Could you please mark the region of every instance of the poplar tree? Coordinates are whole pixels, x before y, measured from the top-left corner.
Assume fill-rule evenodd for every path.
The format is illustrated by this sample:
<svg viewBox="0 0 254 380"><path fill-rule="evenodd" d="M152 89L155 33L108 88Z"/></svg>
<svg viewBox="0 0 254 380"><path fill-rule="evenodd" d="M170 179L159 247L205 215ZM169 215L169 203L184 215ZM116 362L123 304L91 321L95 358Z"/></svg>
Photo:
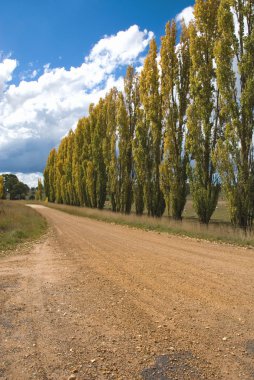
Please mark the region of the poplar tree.
<svg viewBox="0 0 254 380"><path fill-rule="evenodd" d="M68 145L67 137L66 137L61 140L57 153L56 166L56 202L59 203L67 203L66 184L66 169L65 165L67 153L67 143Z"/></svg>
<svg viewBox="0 0 254 380"><path fill-rule="evenodd" d="M93 143L93 130L96 125L96 110L94 104L91 104L89 108L89 116L87 119L85 133L85 143L83 148L87 150L87 158L85 162L85 180L87 192L88 200L88 206L92 208L97 208L97 194L96 189L97 175L96 168L94 163L93 148L94 144Z"/></svg>
<svg viewBox="0 0 254 380"><path fill-rule="evenodd" d="M103 150L104 160L106 168L107 178L107 190L110 197L111 206L113 212L120 211L120 198L119 183L118 179L119 175L119 169L117 153L117 108L118 92L116 88L113 88L107 95L105 99L106 131L105 137L103 143Z"/></svg>
<svg viewBox="0 0 254 380"><path fill-rule="evenodd" d="M36 200L42 201L43 199L43 186L41 180L42 179L38 179L38 184L36 193L35 198L36 196Z"/></svg>
<svg viewBox="0 0 254 380"><path fill-rule="evenodd" d="M140 97L144 112L142 113L143 125L145 131L147 132L144 150L146 163L145 196L148 215L159 217L162 216L165 209L165 201L160 186L160 167L162 151L161 150L162 124L161 115L161 100L159 92L159 77L157 61L157 48L155 40L154 38L150 44L150 48L144 63L144 67L141 73L140 80Z"/></svg>
<svg viewBox="0 0 254 380"><path fill-rule="evenodd" d="M72 155L74 135L72 129L67 136L63 138L59 146L57 155L56 164L56 175L55 173L56 181L56 199L57 203L74 204L74 190L72 182Z"/></svg>
<svg viewBox="0 0 254 380"><path fill-rule="evenodd" d="M2 175L0 177L0 199L4 199L5 194L4 189L4 179Z"/></svg>
<svg viewBox="0 0 254 380"><path fill-rule="evenodd" d="M45 194L48 199L49 202L55 202L56 198L56 158L57 154L55 149L52 149L49 154L46 166L44 172L44 186Z"/></svg>
<svg viewBox="0 0 254 380"><path fill-rule="evenodd" d="M78 123L77 127L75 131L73 151L72 168L72 181L76 197L75 204L81 206L85 204L87 196L86 195L86 191L84 173L84 158L85 160L84 153L84 134L85 124L84 119L80 119Z"/></svg>
<svg viewBox="0 0 254 380"><path fill-rule="evenodd" d="M87 171L87 183L89 195L92 202L92 207L96 207L102 209L104 206L106 198L106 189L107 183L106 168L103 155L103 143L106 131L105 112L104 102L101 98L97 106L91 108L89 118L90 116L91 130L91 159L88 164Z"/></svg>
<svg viewBox="0 0 254 380"><path fill-rule="evenodd" d="M127 172L129 187L127 191L125 211L126 213L130 213L133 200L134 174L134 169L133 146L133 140L137 121L139 105L140 101L138 83L138 74L136 74L133 66L128 66L124 80L124 91L125 105L127 113L128 123L128 129L129 141L128 148L126 152L127 156L126 158L127 168Z"/></svg>
<svg viewBox="0 0 254 380"><path fill-rule="evenodd" d="M119 176L118 178L120 190L120 211L127 214L130 213L131 207L131 190L132 192L131 184L131 150L132 142L131 135L129 127L127 111L125 105L123 94L119 93L117 105L117 118L118 130L119 142L118 146L119 150L119 155L118 159L119 165Z"/></svg>
<svg viewBox="0 0 254 380"><path fill-rule="evenodd" d="M82 156L82 166L83 172L84 194L84 202L86 207L95 207L92 203L92 198L95 191L88 190L88 184L92 185L90 181L96 180L92 178L90 180L88 174L89 174L88 167L90 165L89 162L91 162L92 157L91 136L91 125L89 116L82 119L81 120L81 121L83 125L83 135ZM90 105L90 109L89 107L90 113L93 106L94 105Z"/></svg>
<svg viewBox="0 0 254 380"><path fill-rule="evenodd" d="M225 123L224 128L215 159L219 161L219 170L223 182L225 193L229 202L232 223L245 229L252 226L254 211L254 156L253 151L254 123L254 0L221 0L219 11L219 38L215 49L216 57L218 84L220 95L221 114Z"/></svg>
<svg viewBox="0 0 254 380"><path fill-rule="evenodd" d="M147 134L148 132L147 127L144 121L144 111L140 108L138 112L137 124L136 125L135 136L133 142L134 169L135 176L134 183L134 187L135 207L137 215L142 215L144 211L145 190L145 186L147 174L148 149L147 138Z"/></svg>
<svg viewBox="0 0 254 380"><path fill-rule="evenodd" d="M48 157L46 165L43 172L44 180L44 186L45 194L46 198L50 201L50 189L51 183L49 179L50 160L50 157L51 151Z"/></svg>
<svg viewBox="0 0 254 380"><path fill-rule="evenodd" d="M96 185L97 197L97 206L100 210L104 207L106 196L107 181L106 168L103 155L103 141L106 133L106 129L104 101L100 100L98 107L98 117L95 130L94 129L93 148L93 154L95 158L95 162L97 173L97 181Z"/></svg>
<svg viewBox="0 0 254 380"><path fill-rule="evenodd" d="M75 191L74 181L73 168L73 159L74 141L75 143L74 137L74 133L71 129L70 131L67 138L67 150L65 166L66 178L66 190L67 204L72 205L78 204L77 203L77 197Z"/></svg>
<svg viewBox="0 0 254 380"><path fill-rule="evenodd" d="M167 23L165 36L162 37L161 50L161 86L162 108L164 135L163 163L161 165L161 186L167 206L168 213L170 209L173 219L181 219L183 210L186 202L187 190L187 178L186 169L187 159L184 147L184 140L186 120L186 112L188 104L190 59L188 30L184 24L182 26L182 32L180 44L176 47L176 39L177 33L176 22Z"/></svg>
<svg viewBox="0 0 254 380"><path fill-rule="evenodd" d="M220 188L217 172L216 162L211 160L215 151L220 131L219 100L219 94L216 81L214 62L214 52L215 42L218 36L217 16L220 0L197 0L194 9L195 20L190 26L190 54L191 58L190 81L190 92L191 100L188 110L188 126L187 144L191 162L189 166L189 177L194 207L201 223L208 224L217 204Z"/></svg>
<svg viewBox="0 0 254 380"><path fill-rule="evenodd" d="M145 176L147 153L147 146L146 141L147 131L144 123L143 112L141 108L140 96L139 75L133 73L132 69L130 68L126 75L125 84L125 94L128 113L131 127L132 143L132 188L135 205L136 215L142 215L144 211L144 198Z"/></svg>

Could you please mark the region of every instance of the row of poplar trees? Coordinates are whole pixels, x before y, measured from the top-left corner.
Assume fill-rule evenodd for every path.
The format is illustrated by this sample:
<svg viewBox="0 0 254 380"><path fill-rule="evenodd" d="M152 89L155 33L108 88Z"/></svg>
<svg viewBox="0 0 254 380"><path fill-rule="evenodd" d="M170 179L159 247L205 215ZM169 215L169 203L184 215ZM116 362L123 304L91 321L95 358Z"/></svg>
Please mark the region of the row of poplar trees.
<svg viewBox="0 0 254 380"><path fill-rule="evenodd" d="M217 204L219 193L222 186L228 201L232 223L245 229L251 227L254 215L254 162L253 158L254 106L254 0L197 0L194 9L194 19L189 26L182 25L179 43L175 21L167 23L165 34L161 39L160 55L158 55L156 43L153 39L141 73L137 74L132 66L127 68L123 93L114 88L96 105L90 105L89 115L79 121L76 130L62 140L58 149L50 152L44 173L45 191L49 201L103 209L107 195L113 211L129 214L134 203L137 215L142 215L145 208L150 216L161 217L166 209L174 219L181 219L185 205L188 185L190 186L194 207L201 222L208 224Z"/></svg>

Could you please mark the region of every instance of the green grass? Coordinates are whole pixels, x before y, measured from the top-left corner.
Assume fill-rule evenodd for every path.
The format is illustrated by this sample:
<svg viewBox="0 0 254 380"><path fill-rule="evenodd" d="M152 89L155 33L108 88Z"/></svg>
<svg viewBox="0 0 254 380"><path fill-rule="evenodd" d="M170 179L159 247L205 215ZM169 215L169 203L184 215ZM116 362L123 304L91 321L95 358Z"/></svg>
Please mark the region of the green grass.
<svg viewBox="0 0 254 380"><path fill-rule="evenodd" d="M229 211L227 206L227 202L226 202L223 198L219 199L218 204L214 213L212 216L211 223L219 222L224 223L230 223L230 218ZM193 207L192 201L190 195L187 199L187 200L183 214L183 217L189 219L197 219L197 215Z"/></svg>
<svg viewBox="0 0 254 380"><path fill-rule="evenodd" d="M167 233L171 234L216 242L226 243L248 247L254 247L254 233L250 232L246 234L240 229L233 228L229 222L229 217L225 202L220 200L212 221L208 226L200 224L197 219L193 211L191 204L191 200L189 199L186 207L185 216L182 222L177 222L165 216L159 219L146 216L139 217L132 213L131 215L125 215L113 212L109 210L101 210L79 207L47 203L46 206L74 215L82 217L87 217L95 220L122 225L149 231L156 231L160 233Z"/></svg>
<svg viewBox="0 0 254 380"><path fill-rule="evenodd" d="M38 238L46 231L47 224L45 219L41 215L31 208L26 206L25 205L15 201L0 201L0 257L5 255L7 251L15 249L20 243Z"/></svg>

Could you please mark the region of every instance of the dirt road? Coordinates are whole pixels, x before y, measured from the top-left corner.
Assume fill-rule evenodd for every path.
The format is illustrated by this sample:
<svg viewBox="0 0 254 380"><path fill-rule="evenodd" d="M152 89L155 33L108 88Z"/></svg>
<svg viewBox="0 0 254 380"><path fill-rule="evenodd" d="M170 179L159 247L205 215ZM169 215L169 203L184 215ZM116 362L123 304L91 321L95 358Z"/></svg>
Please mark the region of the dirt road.
<svg viewBox="0 0 254 380"><path fill-rule="evenodd" d="M47 208L39 207L38 211L46 217L52 227L48 235L35 245L32 253L0 260L0 379L17 380L74 379L83 380L104 379L151 380L194 379L254 379L254 251L147 232L77 217Z"/></svg>

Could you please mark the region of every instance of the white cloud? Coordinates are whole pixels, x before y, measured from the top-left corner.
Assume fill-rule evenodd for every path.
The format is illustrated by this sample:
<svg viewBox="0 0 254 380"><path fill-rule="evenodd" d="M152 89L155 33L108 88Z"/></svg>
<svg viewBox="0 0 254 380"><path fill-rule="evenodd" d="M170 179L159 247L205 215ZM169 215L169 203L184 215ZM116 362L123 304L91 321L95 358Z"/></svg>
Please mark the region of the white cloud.
<svg viewBox="0 0 254 380"><path fill-rule="evenodd" d="M50 149L58 144L62 136L66 134L69 129L75 127L79 118L86 114L90 103L97 102L113 85L121 89L123 85L123 79L120 74L116 75L116 70L130 64L137 64L153 36L152 32L138 30L138 26L134 25L128 29L120 32L115 35L102 38L92 49L90 53L79 67L72 67L68 70L63 67L51 68L50 64L45 65L42 74L35 80L23 80L17 85L9 84L12 78L12 74L17 65L17 60L5 59L0 65L0 92L2 88L0 95L0 170L15 172L37 172L42 170Z"/></svg>
<svg viewBox="0 0 254 380"><path fill-rule="evenodd" d="M89 56L86 61L98 62L100 65L105 66L106 64L118 62L119 65L123 64L130 63L137 58L142 51L148 46L149 42L153 36L153 33L146 30L145 29L142 33L139 29L137 25L133 25L128 29L128 33L125 31L120 31L115 35L110 37L106 36L97 43L93 48Z"/></svg>
<svg viewBox="0 0 254 380"><path fill-rule="evenodd" d="M15 69L17 66L17 62L15 59L11 59L7 58L0 62L0 97L1 95L1 94L5 89L8 82L12 80L12 74Z"/></svg>
<svg viewBox="0 0 254 380"><path fill-rule="evenodd" d="M31 79L33 79L37 76L38 72L38 70L33 70L31 74Z"/></svg>
<svg viewBox="0 0 254 380"><path fill-rule="evenodd" d="M186 25L190 25L189 24L194 18L194 13L193 15L194 8L193 6L189 6L181 11L176 17L176 22L179 23L183 20L184 21Z"/></svg>
<svg viewBox="0 0 254 380"><path fill-rule="evenodd" d="M27 173L29 174L23 173L15 173L19 180L20 181L26 184L31 188L32 187L37 187L38 183L38 179L41 179L43 182L43 174L39 172L35 173Z"/></svg>
<svg viewBox="0 0 254 380"><path fill-rule="evenodd" d="M20 181L26 184L31 188L32 187L37 187L38 183L38 179L41 179L43 182L43 174L39 172L35 172L37 173L27 173L29 174L23 173L15 173L19 180Z"/></svg>

